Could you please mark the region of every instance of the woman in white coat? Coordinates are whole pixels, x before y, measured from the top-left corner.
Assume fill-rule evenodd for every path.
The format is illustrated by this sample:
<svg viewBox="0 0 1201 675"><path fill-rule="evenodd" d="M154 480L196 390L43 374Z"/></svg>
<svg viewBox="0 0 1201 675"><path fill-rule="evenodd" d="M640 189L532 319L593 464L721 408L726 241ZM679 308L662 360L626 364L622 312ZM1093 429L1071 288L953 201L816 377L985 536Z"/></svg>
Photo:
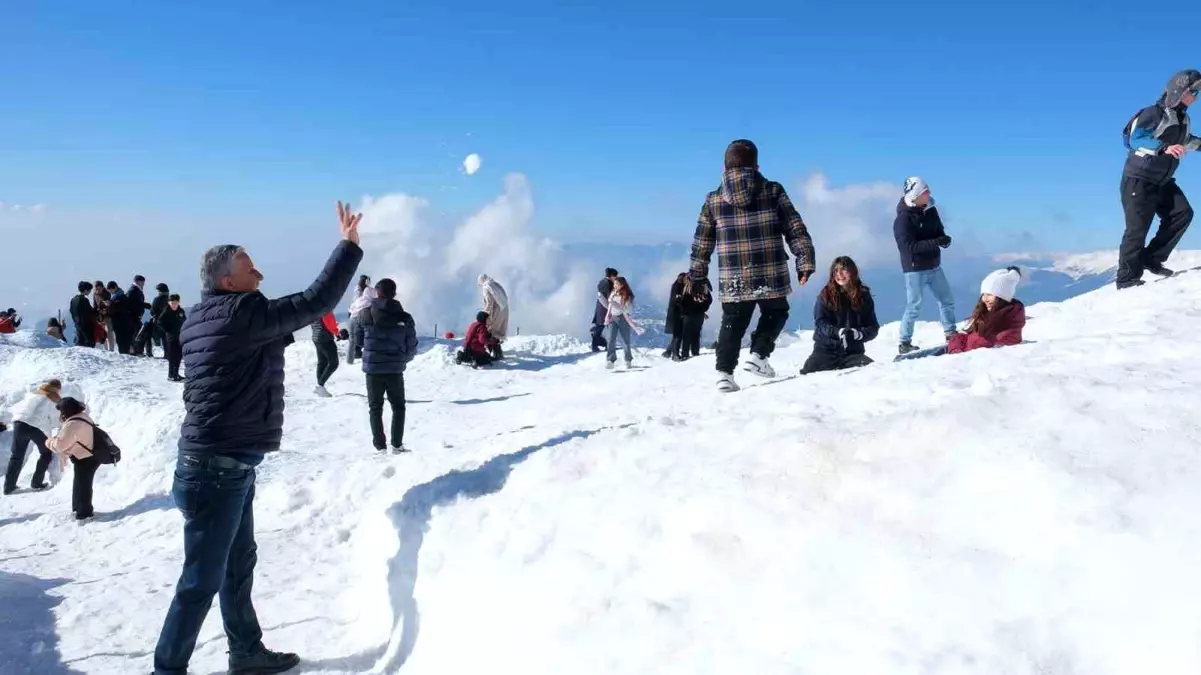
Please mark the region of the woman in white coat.
<svg viewBox="0 0 1201 675"><path fill-rule="evenodd" d="M478 279L478 284L481 289L483 300L483 311L489 315L488 327L490 334L499 342L503 342L506 337L509 320L509 302L504 288L497 282L485 274L481 274ZM500 355L501 351L498 346L495 351ZM496 357L503 358L503 354Z"/></svg>
<svg viewBox="0 0 1201 675"><path fill-rule="evenodd" d="M47 438L58 425L59 417L56 405L60 399L61 382L54 378L39 386L35 391L28 394L12 409L12 444L2 492L7 496L16 490L19 476L24 465L28 443L33 442L40 452L31 483L32 489L39 490L49 487L44 478L54 456L46 445Z"/></svg>
<svg viewBox="0 0 1201 675"><path fill-rule="evenodd" d="M376 289L371 285L371 278L367 275L361 275L356 288L355 297L350 307L350 316L348 325L349 341L347 352L347 364L353 364L356 358L361 358L364 338L363 328L358 319L360 313L371 305L371 301L377 297Z"/></svg>

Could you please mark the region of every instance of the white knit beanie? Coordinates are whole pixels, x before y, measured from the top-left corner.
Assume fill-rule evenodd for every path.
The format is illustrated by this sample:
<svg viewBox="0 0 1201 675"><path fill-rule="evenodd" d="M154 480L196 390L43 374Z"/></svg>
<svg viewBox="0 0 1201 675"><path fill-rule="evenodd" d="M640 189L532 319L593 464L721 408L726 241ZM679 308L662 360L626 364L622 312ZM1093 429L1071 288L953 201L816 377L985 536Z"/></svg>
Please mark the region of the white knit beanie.
<svg viewBox="0 0 1201 675"><path fill-rule="evenodd" d="M990 294L1009 302L1013 300L1018 286L1023 279L1020 269L1016 267L1012 267L992 272L982 281L980 289L981 295Z"/></svg>
<svg viewBox="0 0 1201 675"><path fill-rule="evenodd" d="M905 202L911 206L915 204L917 198L925 192L929 191L929 186L921 177L915 176L911 176L906 179L903 189Z"/></svg>

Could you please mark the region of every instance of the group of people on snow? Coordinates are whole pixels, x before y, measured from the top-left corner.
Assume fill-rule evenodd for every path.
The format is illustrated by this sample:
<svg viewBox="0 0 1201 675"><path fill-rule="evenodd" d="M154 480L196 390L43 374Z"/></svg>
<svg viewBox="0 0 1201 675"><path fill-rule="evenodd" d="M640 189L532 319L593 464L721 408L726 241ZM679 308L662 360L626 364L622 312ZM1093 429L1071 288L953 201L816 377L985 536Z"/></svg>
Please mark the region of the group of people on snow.
<svg viewBox="0 0 1201 675"><path fill-rule="evenodd" d="M150 303L146 302L144 289L146 281L142 275L136 275L128 290L122 290L115 281L103 282L80 281L77 287L78 293L70 300L69 311L74 330L74 345L85 347L96 347L127 355L153 357L153 344L163 346L163 358L168 361L168 379L177 382L183 381L180 369L182 354L180 343L180 332L186 317L179 295L170 293L168 285L162 283L156 284L156 295ZM66 343L65 326L55 317L47 321L46 335ZM143 321L146 310L150 311L150 320Z"/></svg>

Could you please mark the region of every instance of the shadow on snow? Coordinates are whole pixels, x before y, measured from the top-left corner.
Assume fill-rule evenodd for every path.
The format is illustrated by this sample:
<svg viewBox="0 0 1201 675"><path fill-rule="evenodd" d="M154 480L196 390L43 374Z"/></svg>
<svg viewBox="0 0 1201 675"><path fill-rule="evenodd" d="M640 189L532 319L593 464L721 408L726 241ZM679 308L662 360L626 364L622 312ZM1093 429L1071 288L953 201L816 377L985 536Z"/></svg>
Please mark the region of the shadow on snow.
<svg viewBox="0 0 1201 675"><path fill-rule="evenodd" d="M66 579L44 579L22 574L0 572L0 594L6 607L0 614L0 659L4 664L4 672L19 673L44 673L48 675L73 675L79 672L64 664L58 650L59 639L55 630L54 608L63 599L50 596L49 591L71 581Z"/></svg>

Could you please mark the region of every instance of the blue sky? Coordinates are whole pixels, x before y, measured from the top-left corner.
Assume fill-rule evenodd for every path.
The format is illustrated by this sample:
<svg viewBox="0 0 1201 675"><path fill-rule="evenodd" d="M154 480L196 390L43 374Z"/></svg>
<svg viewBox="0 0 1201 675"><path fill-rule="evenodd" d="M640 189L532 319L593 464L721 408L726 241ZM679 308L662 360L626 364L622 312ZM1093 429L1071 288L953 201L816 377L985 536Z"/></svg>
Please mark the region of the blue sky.
<svg viewBox="0 0 1201 675"><path fill-rule="evenodd" d="M1192 35L1170 36L1172 26L1201 25L1201 4L1177 3L1159 34L1149 35L1129 2L1060 3L674 2L404 2L112 2L3 3L0 12L0 201L44 205L53 228L17 227L19 245L48 245L72 228L121 232L177 248L193 260L199 247L217 240L287 241L298 257L327 248L331 200L395 192L427 196L449 218L468 215L500 193L503 174L521 171L533 186L537 228L561 240L689 240L704 193L716 184L725 143L739 136L759 143L763 171L793 190L811 172L824 172L834 187L924 175L953 222L997 250L1024 244L1054 250L1116 248L1122 225L1117 186L1123 155L1119 128L1136 109L1154 101L1172 72L1201 64ZM1198 193L1199 159L1191 158L1178 175L1186 192ZM468 178L458 164L471 151L484 156L483 170Z"/></svg>

